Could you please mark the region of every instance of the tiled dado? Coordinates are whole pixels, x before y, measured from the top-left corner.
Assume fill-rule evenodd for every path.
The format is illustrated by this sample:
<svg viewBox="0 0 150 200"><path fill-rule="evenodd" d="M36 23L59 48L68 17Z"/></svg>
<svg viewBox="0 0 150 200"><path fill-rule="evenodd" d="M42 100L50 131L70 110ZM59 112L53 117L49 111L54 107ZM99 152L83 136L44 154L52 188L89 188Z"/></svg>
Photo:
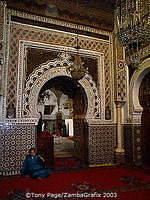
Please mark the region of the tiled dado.
<svg viewBox="0 0 150 200"><path fill-rule="evenodd" d="M125 156L126 162L130 163L134 163L136 165L141 165L142 163L142 142L141 125L139 124L126 124L123 126L124 138L124 142Z"/></svg>
<svg viewBox="0 0 150 200"><path fill-rule="evenodd" d="M114 154L116 135L116 126L114 125L106 125L100 124L102 125L96 125L94 124L89 126L89 157L88 162L89 160L89 165L106 165L113 164L114 162Z"/></svg>
<svg viewBox="0 0 150 200"><path fill-rule="evenodd" d="M0 123L0 144L1 142L0 150L1 164L0 162L1 173L0 175L12 175L17 174L20 172L20 168L25 157L28 151L31 147L35 146L36 141L35 132L35 123L12 123L8 122L10 123ZM115 135L116 131L115 130L115 126L111 125L89 125L89 153L88 155L89 165L102 164L110 164L114 163L114 151Z"/></svg>
<svg viewBox="0 0 150 200"><path fill-rule="evenodd" d="M9 123L1 123L0 126L0 159L1 157L0 166L0 175L12 175L16 174L20 172L20 168L25 157L29 149L35 145L35 124L29 124Z"/></svg>

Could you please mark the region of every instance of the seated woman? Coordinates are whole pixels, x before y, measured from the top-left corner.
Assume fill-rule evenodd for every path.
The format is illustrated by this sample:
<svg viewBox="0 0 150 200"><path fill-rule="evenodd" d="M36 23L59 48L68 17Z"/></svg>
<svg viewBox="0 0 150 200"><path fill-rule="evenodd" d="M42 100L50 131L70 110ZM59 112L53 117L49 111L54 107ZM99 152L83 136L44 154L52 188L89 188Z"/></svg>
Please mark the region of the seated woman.
<svg viewBox="0 0 150 200"><path fill-rule="evenodd" d="M50 169L46 169L44 166L44 159L39 155L37 153L35 149L36 148L32 148L29 150L29 154L27 155L22 167L21 172L22 174L27 175L28 175L33 178L44 178L48 177L51 173L51 170Z"/></svg>

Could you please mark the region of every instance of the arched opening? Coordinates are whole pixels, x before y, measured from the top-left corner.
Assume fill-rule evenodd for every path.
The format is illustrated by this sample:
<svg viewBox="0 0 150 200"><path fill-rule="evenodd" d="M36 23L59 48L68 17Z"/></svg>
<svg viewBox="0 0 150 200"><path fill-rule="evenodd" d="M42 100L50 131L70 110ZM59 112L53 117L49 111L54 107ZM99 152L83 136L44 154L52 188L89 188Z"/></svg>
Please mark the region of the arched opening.
<svg viewBox="0 0 150 200"><path fill-rule="evenodd" d="M74 160L78 161L78 165L83 165L87 160L87 137L85 117L87 110L87 97L83 87L76 81L70 77L66 76L57 76L52 78L45 83L42 87L39 93L37 108L42 115L41 128L37 130L39 136L41 130L49 133L53 137L54 141L52 150L54 150L54 168L60 168L71 167L71 166L76 167L75 163L73 164ZM68 161L69 166L66 166L67 162ZM56 166L58 162L58 166Z"/></svg>
<svg viewBox="0 0 150 200"><path fill-rule="evenodd" d="M143 144L142 148L143 150L143 161L144 165L149 165L150 167L150 72L148 72L144 77L140 86L139 93L139 98L140 104L143 108L142 116L141 121L142 128Z"/></svg>

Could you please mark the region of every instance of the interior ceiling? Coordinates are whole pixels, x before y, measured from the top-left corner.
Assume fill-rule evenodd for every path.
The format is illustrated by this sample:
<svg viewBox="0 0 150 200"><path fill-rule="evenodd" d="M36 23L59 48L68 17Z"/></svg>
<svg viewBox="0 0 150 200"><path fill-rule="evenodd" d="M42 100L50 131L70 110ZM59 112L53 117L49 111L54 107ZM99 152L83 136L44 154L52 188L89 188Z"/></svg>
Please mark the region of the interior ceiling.
<svg viewBox="0 0 150 200"><path fill-rule="evenodd" d="M6 0L8 8L16 9L22 11L39 15L48 17L52 17L54 18L77 23L99 28L110 31L114 30L113 29L113 16L114 4L115 0Z"/></svg>

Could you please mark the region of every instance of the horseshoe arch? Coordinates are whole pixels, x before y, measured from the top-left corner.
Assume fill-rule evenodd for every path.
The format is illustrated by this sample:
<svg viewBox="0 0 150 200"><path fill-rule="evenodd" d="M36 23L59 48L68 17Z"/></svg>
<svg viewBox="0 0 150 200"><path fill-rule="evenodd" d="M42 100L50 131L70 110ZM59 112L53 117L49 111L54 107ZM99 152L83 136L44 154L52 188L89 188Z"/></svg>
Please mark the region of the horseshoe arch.
<svg viewBox="0 0 150 200"><path fill-rule="evenodd" d="M67 70L67 66L70 66L72 63L66 60L55 60L46 63L37 68L30 76L26 84L25 91L23 97L23 106L22 113L23 117L28 118L39 118L39 114L37 108L38 96L43 85L49 80L55 77L60 76L67 76L71 77L70 73ZM79 82L80 84L84 89L87 96L88 105L87 108L87 112L85 118L88 119L101 118L101 111L100 100L97 89L95 83L92 79L92 77L88 74L86 74Z"/></svg>

